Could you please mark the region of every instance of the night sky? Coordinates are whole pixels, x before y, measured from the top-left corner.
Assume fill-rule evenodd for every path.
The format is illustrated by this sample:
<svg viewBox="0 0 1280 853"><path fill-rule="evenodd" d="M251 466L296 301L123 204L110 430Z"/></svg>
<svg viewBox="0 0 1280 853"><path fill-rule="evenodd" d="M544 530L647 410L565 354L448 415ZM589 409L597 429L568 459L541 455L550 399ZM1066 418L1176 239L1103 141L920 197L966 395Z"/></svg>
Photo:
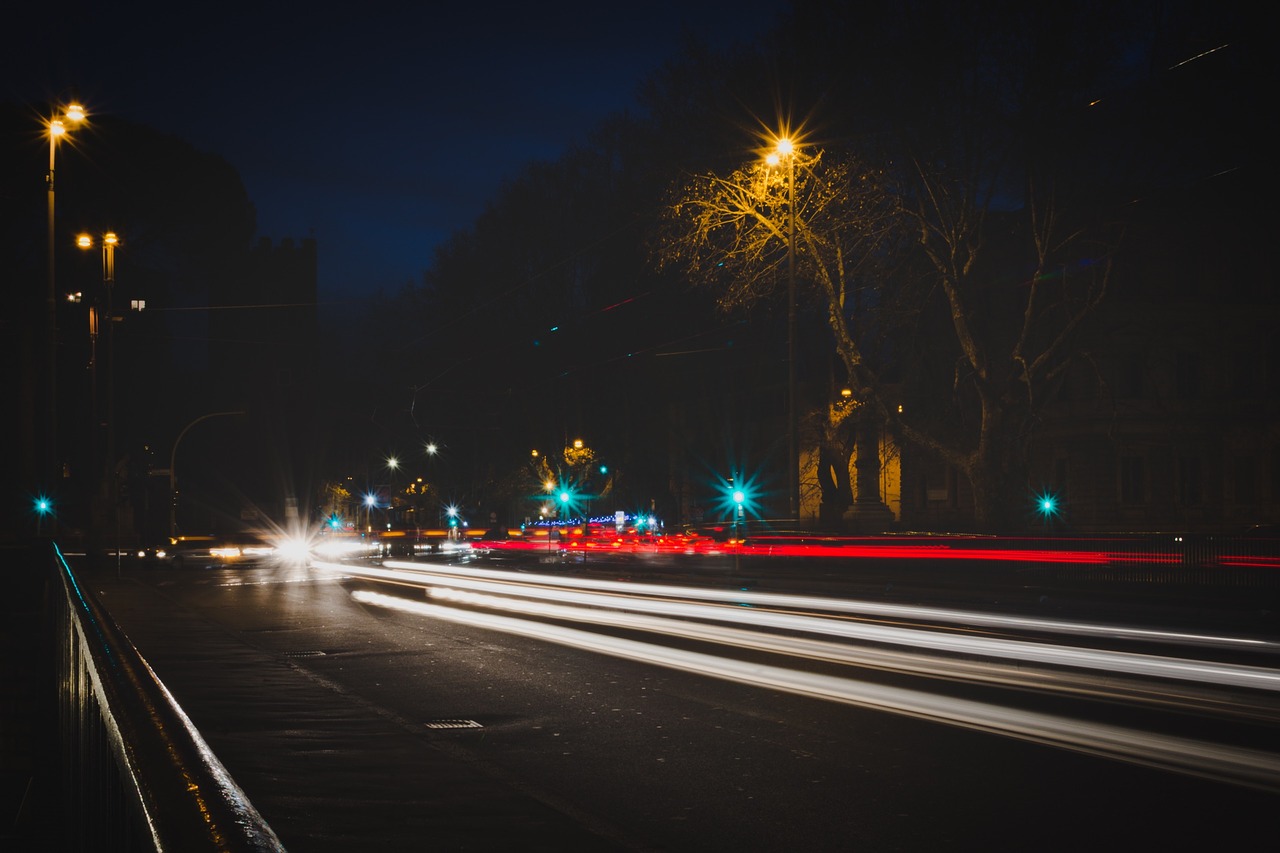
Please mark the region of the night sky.
<svg viewBox="0 0 1280 853"><path fill-rule="evenodd" d="M111 113L164 130L228 161L237 169L257 210L259 235L275 240L313 236L318 240L320 298L327 302L416 282L432 262L434 248L456 231L469 227L502 185L533 160L555 160L609 114L634 109L637 85L675 54L687 34L724 48L767 30L786 9L786 0L658 0L630 7L573 0L554 4L468 3L464 4L364 3L332 8L307 4L37 4L8 14L3 98L43 110L49 101L78 96L91 113Z"/></svg>

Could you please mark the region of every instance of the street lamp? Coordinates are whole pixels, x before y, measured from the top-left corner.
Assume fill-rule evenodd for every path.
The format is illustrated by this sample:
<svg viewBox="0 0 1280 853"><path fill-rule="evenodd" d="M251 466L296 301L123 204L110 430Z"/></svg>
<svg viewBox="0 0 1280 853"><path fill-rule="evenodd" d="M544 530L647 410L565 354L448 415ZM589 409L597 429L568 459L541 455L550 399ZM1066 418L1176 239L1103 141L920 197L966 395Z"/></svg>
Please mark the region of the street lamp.
<svg viewBox="0 0 1280 853"><path fill-rule="evenodd" d="M796 299L795 258L796 220L795 185L795 146L791 139L784 136L776 141L775 150L769 153L765 161L774 168L785 160L787 167L788 223L788 358L788 494L790 519L799 520L799 493L798 476L799 462L796 403Z"/></svg>
<svg viewBox="0 0 1280 853"><path fill-rule="evenodd" d="M49 162L47 176L47 330L47 404L48 422L46 426L48 455L46 476L50 478L50 487L57 481L57 387L57 309L55 263L56 247L55 224L55 163L58 144L68 130L67 122L78 123L85 119L84 108L75 102L67 106L62 116L52 116L46 126L49 142Z"/></svg>
<svg viewBox="0 0 1280 853"><path fill-rule="evenodd" d="M113 333L114 325L113 301L114 271L114 252L120 241L116 233L109 231L101 235L102 270L105 298L105 314L99 311L95 302L90 304L91 370L92 414L96 420L97 412L97 346L98 328L104 316L107 326L107 382L105 405L106 440L103 473L103 485L106 490L106 496L114 507L115 487L111 471L114 464L114 433L113 429L114 375ZM93 235L82 233L77 236L76 245L83 250L93 249L94 244Z"/></svg>

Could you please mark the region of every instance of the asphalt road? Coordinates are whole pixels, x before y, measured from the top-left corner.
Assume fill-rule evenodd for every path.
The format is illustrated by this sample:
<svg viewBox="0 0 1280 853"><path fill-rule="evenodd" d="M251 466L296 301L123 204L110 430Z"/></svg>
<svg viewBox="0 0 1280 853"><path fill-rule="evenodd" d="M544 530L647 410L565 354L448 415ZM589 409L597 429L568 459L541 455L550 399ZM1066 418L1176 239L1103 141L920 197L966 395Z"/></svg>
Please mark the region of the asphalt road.
<svg viewBox="0 0 1280 853"><path fill-rule="evenodd" d="M368 585L336 572L284 567L173 572L128 566L85 572L85 578L182 706L250 799L290 851L507 850L1133 850L1269 849L1274 842L1278 790L1224 783L916 717L734 682L392 607L355 595ZM911 689L926 681L958 702L987 696L984 689L829 664L806 664L813 671ZM1258 722L1213 721L1215 735L1236 730L1245 745L1278 751L1280 715ZM1155 710L1117 706L1113 718L1138 731ZM1028 699L1037 710L1073 710L1076 700L1035 698ZM646 636L643 641L707 653L708 644ZM749 668L773 666L773 655L740 652L734 656ZM420 590L400 585L382 590L415 605L425 600ZM1175 724L1194 737L1210 724L1197 714ZM639 633L603 627L591 631L638 640ZM1112 722L1108 703L1090 709L1094 719ZM622 566L602 567L601 577L626 576Z"/></svg>

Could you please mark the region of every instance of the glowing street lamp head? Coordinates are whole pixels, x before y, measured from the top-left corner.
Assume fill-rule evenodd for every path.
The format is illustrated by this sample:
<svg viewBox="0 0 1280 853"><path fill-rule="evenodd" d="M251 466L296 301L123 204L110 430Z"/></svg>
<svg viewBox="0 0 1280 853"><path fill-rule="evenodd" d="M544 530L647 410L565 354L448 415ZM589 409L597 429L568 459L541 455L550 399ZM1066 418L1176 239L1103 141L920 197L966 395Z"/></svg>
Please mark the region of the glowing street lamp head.
<svg viewBox="0 0 1280 853"><path fill-rule="evenodd" d="M76 244L78 248L87 250L94 247L94 239L92 235L87 233L79 233L76 238ZM104 248L113 248L119 245L120 241L118 235L114 232L108 231L102 235L102 244Z"/></svg>
<svg viewBox="0 0 1280 853"><path fill-rule="evenodd" d="M394 456L391 456L386 459L386 465L388 469L395 470L399 467L399 463L398 459Z"/></svg>
<svg viewBox="0 0 1280 853"><path fill-rule="evenodd" d="M63 116L49 119L48 130L50 137L56 139L66 134L68 130L66 121L78 123L86 119L86 115L83 106L77 103L73 103L68 105L63 112Z"/></svg>
<svg viewBox="0 0 1280 853"><path fill-rule="evenodd" d="M793 143L789 137L784 137L777 140L776 147L776 152L779 157L786 157L792 154L794 149Z"/></svg>
<svg viewBox="0 0 1280 853"><path fill-rule="evenodd" d="M376 496L372 494L366 494L364 498L364 502L366 506L371 507L375 506L377 502Z"/></svg>

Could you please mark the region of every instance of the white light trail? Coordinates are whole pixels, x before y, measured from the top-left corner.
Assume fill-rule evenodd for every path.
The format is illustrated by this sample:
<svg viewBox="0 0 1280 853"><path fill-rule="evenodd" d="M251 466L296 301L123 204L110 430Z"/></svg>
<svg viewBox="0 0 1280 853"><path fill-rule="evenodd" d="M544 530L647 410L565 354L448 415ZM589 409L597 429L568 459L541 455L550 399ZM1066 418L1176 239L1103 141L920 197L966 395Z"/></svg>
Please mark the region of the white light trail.
<svg viewBox="0 0 1280 853"><path fill-rule="evenodd" d="M1020 661L1013 664L951 658L746 630L633 613L552 604L433 586L428 591L432 598L535 616L642 631L753 650L857 666L871 667L953 680L963 680L1132 701L1137 700L1172 708L1185 709L1270 721L1280 720L1280 706L1244 695L1162 683L1157 685L1107 674L1096 676L1033 668Z"/></svg>
<svg viewBox="0 0 1280 853"><path fill-rule="evenodd" d="M360 602L433 618L489 629L708 676L950 724L1274 792L1280 792L1280 756L1258 750L1148 732L902 688L724 658L521 619L430 604L374 592L358 591L352 595Z"/></svg>
<svg viewBox="0 0 1280 853"><path fill-rule="evenodd" d="M530 584L531 577L541 584L548 576L518 576L486 570L467 570L418 564L388 564L388 568L339 566L345 573L417 585L437 582L472 590L637 612L653 613L677 618L710 620L833 636L860 641L928 649L967 656L986 657L1190 682L1280 692L1280 671L1269 668L1003 639L866 623L828 617L635 597L659 587L589 580L580 586L623 590L631 595L601 594L565 588L571 579L550 578L558 583L554 588ZM714 598L725 591L671 587L664 588L664 595L682 594ZM829 610L840 600L804 597L813 607ZM1034 630L1041 624L1034 620L1017 620L1022 627ZM769 596L796 601L796 596ZM496 577L499 581L477 579Z"/></svg>
<svg viewBox="0 0 1280 853"><path fill-rule="evenodd" d="M384 567L409 572L491 579L511 583L536 584L620 592L632 596L670 597L762 606L813 610L919 621L930 621L967 626L1019 630L1209 646L1236 646L1248 651L1280 652L1280 643L1252 638L1184 633L1109 624L1098 624L1031 618L981 612L815 596L690 587L523 573L439 564L386 561ZM330 564L329 568L345 571L351 567Z"/></svg>

